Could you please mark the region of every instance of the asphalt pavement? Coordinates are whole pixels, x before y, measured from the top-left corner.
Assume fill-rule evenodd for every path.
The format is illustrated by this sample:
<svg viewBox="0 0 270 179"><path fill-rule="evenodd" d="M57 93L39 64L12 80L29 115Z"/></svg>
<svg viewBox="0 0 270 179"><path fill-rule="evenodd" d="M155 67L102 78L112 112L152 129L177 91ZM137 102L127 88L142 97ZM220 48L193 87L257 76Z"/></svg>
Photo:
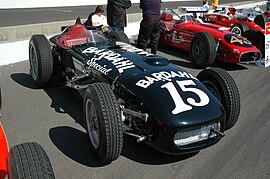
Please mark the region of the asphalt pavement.
<svg viewBox="0 0 270 179"><path fill-rule="evenodd" d="M269 111L270 103L270 68L261 68L254 65L230 65L222 63L215 63L214 66L222 68L228 71L236 82L240 92L241 102L241 111L239 119L235 126L226 132L220 142L213 146L191 155L172 156L161 153L143 143L137 143L135 138L125 136L123 151L119 159L106 166L101 166L90 149L82 117L82 102L78 95L71 89L61 86L54 86L44 89L37 89L34 84L29 74L29 65L28 60L13 64L0 66L0 77L3 99L2 117L1 121L5 130L10 147L23 142L37 142L43 146L50 159L57 179L95 179L119 179L123 178L136 179L162 179L166 178L171 179L241 179L268 179L270 175L270 115ZM176 49L161 46L157 54L168 58L173 64L190 72L195 76L201 71L195 67L187 59L189 54L181 53ZM15 49L9 53L17 53Z"/></svg>
<svg viewBox="0 0 270 179"><path fill-rule="evenodd" d="M215 65L228 71L236 82L240 92L241 100L241 111L239 119L235 126L226 132L224 137L218 144L192 155L173 156L161 153L143 143L136 143L136 139L125 136L123 152L117 160L106 166L101 166L90 149L82 115L82 102L78 95L71 89L61 86L56 86L37 90L29 74L29 65L28 60L10 65L0 66L1 80L3 98L2 121L7 137L10 146L25 142L37 142L43 146L51 161L57 179L86 179L90 178L111 179L128 178L153 179L175 178L188 179L207 179L211 178L224 179L232 178L259 179L268 179L270 175L270 129L270 115L269 111L270 101L270 68L261 68L251 65L230 65L215 63ZM196 76L200 70L193 66L189 61L184 60L189 56L171 48L163 47L159 49L158 55L166 57L177 66L190 72Z"/></svg>

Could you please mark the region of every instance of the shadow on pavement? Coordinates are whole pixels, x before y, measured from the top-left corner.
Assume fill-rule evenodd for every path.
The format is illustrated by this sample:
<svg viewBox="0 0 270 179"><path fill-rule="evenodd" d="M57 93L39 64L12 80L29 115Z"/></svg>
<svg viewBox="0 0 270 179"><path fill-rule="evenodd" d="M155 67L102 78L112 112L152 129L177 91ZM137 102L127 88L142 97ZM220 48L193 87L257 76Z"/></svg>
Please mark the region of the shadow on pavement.
<svg viewBox="0 0 270 179"><path fill-rule="evenodd" d="M49 134L50 138L55 146L65 155L71 159L83 165L90 167L101 167L103 166L98 160L93 152L90 147L87 134L77 129L72 128L68 126L60 126L62 127L57 127L50 129ZM134 138L124 135L124 143L122 153L121 155L133 161L145 164L155 165L166 164L176 162L187 159L196 155L199 152L190 154L182 155L168 155L160 152L150 147L144 143L137 143Z"/></svg>
<svg viewBox="0 0 270 179"><path fill-rule="evenodd" d="M29 74L23 73L17 73L15 74L11 74L11 79L16 82L22 86L26 87L27 88L34 89L38 89L35 84L32 78Z"/></svg>
<svg viewBox="0 0 270 179"><path fill-rule="evenodd" d="M102 167L103 165L98 161L90 147L87 134L79 130L66 126L63 126L50 129L49 134L50 138L56 147L64 154L68 157L77 162L81 164L85 165L89 167ZM181 155L170 155L162 153L158 151L144 143L137 143L135 139L129 136L124 135L124 142L123 149L121 155L133 161L140 163L154 165L158 165L172 163L187 159L199 153L197 152L191 154Z"/></svg>
<svg viewBox="0 0 270 179"><path fill-rule="evenodd" d="M170 155L162 153L142 142L143 143L137 143L135 138L125 135L124 138L124 144L122 152L122 156L124 156L129 159L140 163L154 165L158 165L171 163L178 162L184 160L185 160L198 154L200 152L195 152L190 154L180 155Z"/></svg>
<svg viewBox="0 0 270 179"><path fill-rule="evenodd" d="M61 113L67 113L70 117L74 119L75 122L79 124L84 128L85 128L85 125L83 119L83 108L82 104L83 104L82 100L78 93L74 90L67 87L58 85L56 87L55 85L45 89L44 90L51 99L52 100L51 107L54 108L56 112Z"/></svg>
<svg viewBox="0 0 270 179"><path fill-rule="evenodd" d="M84 127L84 125L82 113L82 101L79 95L76 91L72 89L59 84L58 82L52 81L49 87L43 89L51 99L52 100L51 107L55 109L56 112L61 113L66 113L70 116L78 123L83 127ZM14 81L23 86L32 89L38 89L35 84L30 75L28 74L22 73L18 73L16 74L12 74L11 77Z"/></svg>
<svg viewBox="0 0 270 179"><path fill-rule="evenodd" d="M74 128L72 128L68 126L60 126L62 127L57 127L50 129L49 134L50 138L55 146L65 155L71 159L83 165L90 167L98 167L102 166L98 161L94 155L90 147L88 139L88 136L83 132Z"/></svg>

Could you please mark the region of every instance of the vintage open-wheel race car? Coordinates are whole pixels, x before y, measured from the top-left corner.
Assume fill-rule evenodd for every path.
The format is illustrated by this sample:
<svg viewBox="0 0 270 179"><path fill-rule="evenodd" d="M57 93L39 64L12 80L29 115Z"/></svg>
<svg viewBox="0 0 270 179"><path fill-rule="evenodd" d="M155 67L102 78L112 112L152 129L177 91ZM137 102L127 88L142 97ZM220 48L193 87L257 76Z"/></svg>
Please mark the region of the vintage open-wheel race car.
<svg viewBox="0 0 270 179"><path fill-rule="evenodd" d="M217 143L224 135L224 131L234 126L238 119L240 110L240 98L237 86L232 77L224 70L217 68L208 68L203 70L195 77L188 72L171 64L168 59L148 53L131 45L126 35L122 32L109 32L105 35L98 30L77 23L66 28L59 34L48 39L43 35L33 35L30 40L29 49L30 73L37 86L43 88L53 85L50 79L57 79L64 83L67 87L75 89L81 96L83 100L83 115L91 147L99 160L103 164L107 164L118 158L122 151L124 134L135 137L138 142L145 142L159 151L169 154L183 154L198 151Z"/></svg>

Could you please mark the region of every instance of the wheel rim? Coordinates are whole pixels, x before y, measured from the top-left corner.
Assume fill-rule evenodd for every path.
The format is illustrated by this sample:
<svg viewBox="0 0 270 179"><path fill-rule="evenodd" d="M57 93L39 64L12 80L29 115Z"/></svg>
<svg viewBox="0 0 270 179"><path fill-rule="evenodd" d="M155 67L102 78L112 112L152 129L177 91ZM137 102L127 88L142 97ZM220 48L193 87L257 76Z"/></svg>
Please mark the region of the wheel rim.
<svg viewBox="0 0 270 179"><path fill-rule="evenodd" d="M205 53L206 53L204 45L201 40L197 39L194 43L193 48L193 54L195 58L194 60L198 62L203 61L204 57L205 57Z"/></svg>
<svg viewBox="0 0 270 179"><path fill-rule="evenodd" d="M98 149L99 145L99 125L96 110L94 106L94 105L90 99L87 99L86 104L86 117L87 129L92 146L96 149Z"/></svg>
<svg viewBox="0 0 270 179"><path fill-rule="evenodd" d="M37 56L35 50L33 46L31 46L30 49L30 53L31 69L31 73L33 78L36 79L37 79L38 71L38 65Z"/></svg>
<svg viewBox="0 0 270 179"><path fill-rule="evenodd" d="M241 31L240 27L236 26L232 28L231 31L233 33L238 34L236 35L241 35Z"/></svg>
<svg viewBox="0 0 270 179"><path fill-rule="evenodd" d="M221 97L219 91L215 85L210 81L207 80L202 82L205 87L220 101L221 101Z"/></svg>

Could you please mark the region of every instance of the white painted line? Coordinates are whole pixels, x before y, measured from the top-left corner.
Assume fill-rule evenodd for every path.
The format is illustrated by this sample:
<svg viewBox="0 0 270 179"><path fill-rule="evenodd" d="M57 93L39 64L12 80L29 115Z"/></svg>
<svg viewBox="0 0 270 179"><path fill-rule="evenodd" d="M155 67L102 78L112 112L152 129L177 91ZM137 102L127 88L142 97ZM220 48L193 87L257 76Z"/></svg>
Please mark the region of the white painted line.
<svg viewBox="0 0 270 179"><path fill-rule="evenodd" d="M9 43L0 44L0 65L5 65L14 63L26 60L28 59L28 46L29 40L23 40L25 41L20 41Z"/></svg>

